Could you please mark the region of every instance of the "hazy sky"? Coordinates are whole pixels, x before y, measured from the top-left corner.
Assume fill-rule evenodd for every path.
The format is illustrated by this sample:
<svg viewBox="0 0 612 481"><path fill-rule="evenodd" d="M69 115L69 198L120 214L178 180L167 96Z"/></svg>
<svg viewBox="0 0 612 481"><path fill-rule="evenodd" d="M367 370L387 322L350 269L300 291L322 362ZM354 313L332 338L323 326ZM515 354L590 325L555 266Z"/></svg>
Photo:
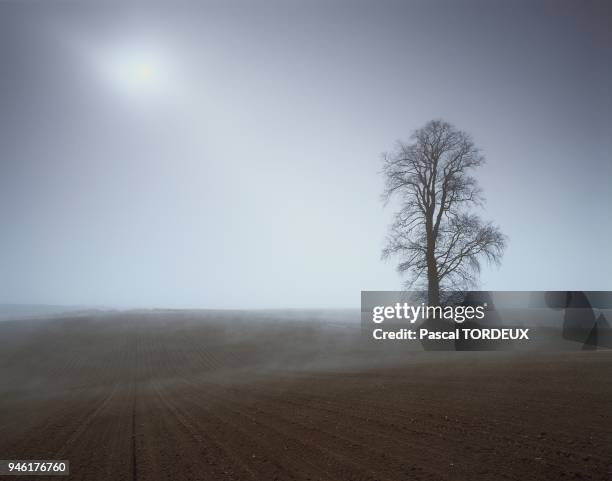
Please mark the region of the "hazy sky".
<svg viewBox="0 0 612 481"><path fill-rule="evenodd" d="M0 302L176 307L358 307L361 289L382 290L401 287L394 264L379 261L391 212L381 206L380 154L432 118L443 118L470 132L489 160L479 175L488 203L483 216L495 220L510 238L502 267L483 271L483 289L518 290L555 289L612 290L612 191L612 3L578 1L478 2L244 2L135 4L104 2L0 2Z"/></svg>

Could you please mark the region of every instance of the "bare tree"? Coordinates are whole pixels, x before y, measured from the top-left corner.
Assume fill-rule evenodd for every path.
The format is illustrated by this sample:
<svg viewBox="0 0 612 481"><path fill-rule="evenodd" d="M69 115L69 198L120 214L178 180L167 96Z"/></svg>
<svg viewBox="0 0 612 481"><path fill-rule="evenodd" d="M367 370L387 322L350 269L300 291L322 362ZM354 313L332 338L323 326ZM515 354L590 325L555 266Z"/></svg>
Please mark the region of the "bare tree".
<svg viewBox="0 0 612 481"><path fill-rule="evenodd" d="M386 204L391 198L398 198L401 207L396 213L382 254L383 258L396 257L400 260L398 271L409 275L407 282L407 288L427 288L429 305L440 304L441 292L464 289L476 286L482 260L499 264L506 244L506 238L496 226L489 222L484 222L476 215L469 212L469 208L481 206L484 201L477 181L471 174L486 161L469 135L443 120L433 120L413 133L410 144L399 142L395 151L384 154L382 172L385 178L385 187L383 198Z"/></svg>

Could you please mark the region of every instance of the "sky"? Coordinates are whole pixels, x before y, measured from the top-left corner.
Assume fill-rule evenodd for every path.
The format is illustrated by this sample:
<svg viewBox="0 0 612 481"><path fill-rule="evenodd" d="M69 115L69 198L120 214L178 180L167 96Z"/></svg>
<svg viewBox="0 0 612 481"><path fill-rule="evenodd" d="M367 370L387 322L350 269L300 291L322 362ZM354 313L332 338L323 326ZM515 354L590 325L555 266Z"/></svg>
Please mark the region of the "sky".
<svg viewBox="0 0 612 481"><path fill-rule="evenodd" d="M443 118L471 134L488 161L477 174L488 202L480 215L495 222L510 239L501 266L483 269L480 288L491 290L612 290L612 215L612 5L604 1L383 1L377 2L269 1L247 2L0 2L0 303L34 303L121 307L283 308L290 307L358 307L361 290L397 290L403 285L393 263L379 260L393 209L382 205L381 154L431 119Z"/></svg>

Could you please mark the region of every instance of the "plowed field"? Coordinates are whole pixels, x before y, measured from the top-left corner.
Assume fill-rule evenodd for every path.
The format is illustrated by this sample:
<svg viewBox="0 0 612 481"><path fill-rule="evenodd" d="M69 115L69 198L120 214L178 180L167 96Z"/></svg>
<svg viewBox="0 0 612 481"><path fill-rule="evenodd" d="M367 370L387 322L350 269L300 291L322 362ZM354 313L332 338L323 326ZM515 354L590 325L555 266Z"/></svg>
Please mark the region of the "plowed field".
<svg viewBox="0 0 612 481"><path fill-rule="evenodd" d="M262 314L156 312L0 322L0 459L69 459L72 480L337 480L539 480L612 479L612 352L584 352L536 354L489 353L412 353L375 348L360 341L358 329L296 319L286 322L266 320Z"/></svg>

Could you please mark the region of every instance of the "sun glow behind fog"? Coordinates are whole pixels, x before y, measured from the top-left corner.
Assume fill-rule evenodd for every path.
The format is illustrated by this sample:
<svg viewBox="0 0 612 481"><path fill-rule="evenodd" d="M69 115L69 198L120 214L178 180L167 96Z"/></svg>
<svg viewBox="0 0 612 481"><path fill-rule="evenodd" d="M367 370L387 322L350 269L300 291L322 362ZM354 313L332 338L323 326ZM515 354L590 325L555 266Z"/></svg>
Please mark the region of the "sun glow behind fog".
<svg viewBox="0 0 612 481"><path fill-rule="evenodd" d="M99 66L102 76L116 90L123 94L134 98L149 99L168 96L172 92L171 69L168 56L160 48L149 47L118 47L110 48L99 56Z"/></svg>

